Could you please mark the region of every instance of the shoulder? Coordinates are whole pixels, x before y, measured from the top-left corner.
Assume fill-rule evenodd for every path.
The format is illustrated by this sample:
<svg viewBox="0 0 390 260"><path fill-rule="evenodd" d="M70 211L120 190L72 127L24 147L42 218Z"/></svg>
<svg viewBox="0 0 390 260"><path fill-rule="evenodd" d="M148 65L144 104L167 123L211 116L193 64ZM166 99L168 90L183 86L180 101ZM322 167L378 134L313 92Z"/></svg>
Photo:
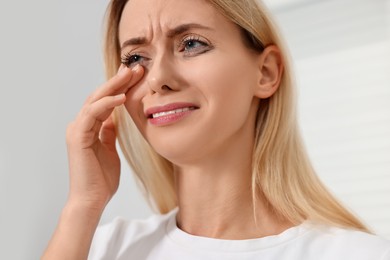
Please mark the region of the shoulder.
<svg viewBox="0 0 390 260"><path fill-rule="evenodd" d="M176 209L164 215L153 215L146 219L140 220L128 220L118 217L109 223L99 226L94 235L89 255L89 259L116 259L117 254L122 254L126 251L131 250L135 247L144 246L153 241L161 239L164 236L166 225L170 218L175 218Z"/></svg>
<svg viewBox="0 0 390 260"><path fill-rule="evenodd" d="M390 260L390 241L378 236L371 234L359 231L333 227L311 225L309 228L311 232L307 232L304 241L317 252L321 252L322 258L320 259L335 259L334 256L338 255L339 259L367 259Z"/></svg>

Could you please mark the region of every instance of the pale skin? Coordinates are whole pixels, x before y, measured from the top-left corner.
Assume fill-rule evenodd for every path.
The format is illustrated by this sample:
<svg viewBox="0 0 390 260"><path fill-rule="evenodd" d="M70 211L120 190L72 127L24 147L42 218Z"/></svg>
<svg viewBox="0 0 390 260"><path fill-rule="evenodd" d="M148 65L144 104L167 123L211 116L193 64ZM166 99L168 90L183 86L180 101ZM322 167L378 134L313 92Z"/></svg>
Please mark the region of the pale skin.
<svg viewBox="0 0 390 260"><path fill-rule="evenodd" d="M118 74L100 87L89 97L76 118L68 127L67 141L70 170L70 185L69 196L56 230L42 259L86 259L92 239L103 210L118 188L120 172L120 161L115 147L116 133L110 115L115 107L125 105L140 131L156 151L174 164L179 211L177 217L177 224L183 231L195 235L223 239L249 239L278 234L290 227L291 223L279 220L267 208L262 197L256 202L257 210L253 212L251 188L251 158L254 141L255 121L258 104L263 99L272 96L279 87L283 66L279 50L276 46L270 45L261 53L255 52L245 46L238 28L205 2L188 0L133 0L127 3L122 15L119 38L120 45L132 38L144 38L144 42L123 46L121 55L138 55L136 61L119 68ZM174 102L190 102L198 108L182 119L162 126L150 124L144 112L151 107L165 105ZM201 26L189 26L172 36L172 31L186 24L196 24Z"/></svg>

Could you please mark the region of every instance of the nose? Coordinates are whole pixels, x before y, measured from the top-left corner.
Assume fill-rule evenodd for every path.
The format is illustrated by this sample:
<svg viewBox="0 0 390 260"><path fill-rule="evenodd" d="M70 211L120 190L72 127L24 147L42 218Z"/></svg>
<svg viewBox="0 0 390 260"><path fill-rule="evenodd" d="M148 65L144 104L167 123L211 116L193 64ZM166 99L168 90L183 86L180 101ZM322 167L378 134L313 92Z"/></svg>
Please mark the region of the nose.
<svg viewBox="0 0 390 260"><path fill-rule="evenodd" d="M168 57L168 55L164 55L155 58L151 65L148 69L147 76L147 84L149 88L151 94L155 94L157 93L162 94L173 91L178 91L179 89L178 76L176 72L174 63L173 58Z"/></svg>

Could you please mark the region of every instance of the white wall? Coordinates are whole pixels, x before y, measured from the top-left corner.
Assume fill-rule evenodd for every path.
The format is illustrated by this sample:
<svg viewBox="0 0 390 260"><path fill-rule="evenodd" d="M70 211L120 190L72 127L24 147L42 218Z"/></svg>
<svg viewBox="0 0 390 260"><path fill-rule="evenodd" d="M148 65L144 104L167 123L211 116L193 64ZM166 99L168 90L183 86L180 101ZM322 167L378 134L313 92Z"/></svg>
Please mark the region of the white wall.
<svg viewBox="0 0 390 260"><path fill-rule="evenodd" d="M66 197L68 181L67 172L66 147L64 139L66 126L75 116L86 96L104 81L100 51L101 22L107 0L64 1L38 0L34 1L1 1L0 6L0 27L1 37L0 58L0 209L0 237L1 241L0 259L38 259L53 230ZM300 115L304 136L315 165L321 177L339 197L380 233L390 238L389 223L390 194L389 103L390 94L389 61L389 0L354 0L324 1L318 0L284 8L279 5L275 11L285 33L295 58L300 90ZM151 213L132 181L129 169L124 166L120 190L107 209L102 221L106 222L117 215L133 218L145 217ZM356 17L361 17L365 21L360 24Z"/></svg>
<svg viewBox="0 0 390 260"><path fill-rule="evenodd" d="M104 81L100 48L102 18L108 1L80 1L72 0L64 1L39 0L35 1L0 1L0 30L1 34L0 55L0 210L0 259L11 259L15 260L38 259L52 233L67 195L68 181L65 139L65 130L67 125L75 116L87 95ZM123 179L121 189L105 215L104 220L109 219L115 215L124 215L131 218L146 217L150 213L148 207L136 190L131 180L130 172L127 168L123 173Z"/></svg>
<svg viewBox="0 0 390 260"><path fill-rule="evenodd" d="M349 0L333 1L308 1L295 7L278 8L276 12L294 56L298 79L300 119L304 137L312 159L319 176L327 185L350 209L358 214L376 233L390 238L390 69L389 0Z"/></svg>

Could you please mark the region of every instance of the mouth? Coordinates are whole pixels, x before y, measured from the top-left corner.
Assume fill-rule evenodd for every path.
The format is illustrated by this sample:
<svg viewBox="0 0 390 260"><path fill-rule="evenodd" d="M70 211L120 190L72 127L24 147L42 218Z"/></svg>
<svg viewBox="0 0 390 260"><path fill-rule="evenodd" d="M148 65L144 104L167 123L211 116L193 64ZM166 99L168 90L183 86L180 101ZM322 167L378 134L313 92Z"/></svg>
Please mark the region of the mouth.
<svg viewBox="0 0 390 260"><path fill-rule="evenodd" d="M150 114L149 116L148 114L148 118L157 118L161 117L175 114L180 113L186 112L188 111L197 109L197 107L191 106L192 107L188 107L180 108L172 110L160 112Z"/></svg>
<svg viewBox="0 0 390 260"><path fill-rule="evenodd" d="M150 108L145 111L145 115L149 121L153 124L160 125L164 125L172 123L177 121L187 116L193 112L193 110L199 109L199 106L191 103L173 103L165 105Z"/></svg>

